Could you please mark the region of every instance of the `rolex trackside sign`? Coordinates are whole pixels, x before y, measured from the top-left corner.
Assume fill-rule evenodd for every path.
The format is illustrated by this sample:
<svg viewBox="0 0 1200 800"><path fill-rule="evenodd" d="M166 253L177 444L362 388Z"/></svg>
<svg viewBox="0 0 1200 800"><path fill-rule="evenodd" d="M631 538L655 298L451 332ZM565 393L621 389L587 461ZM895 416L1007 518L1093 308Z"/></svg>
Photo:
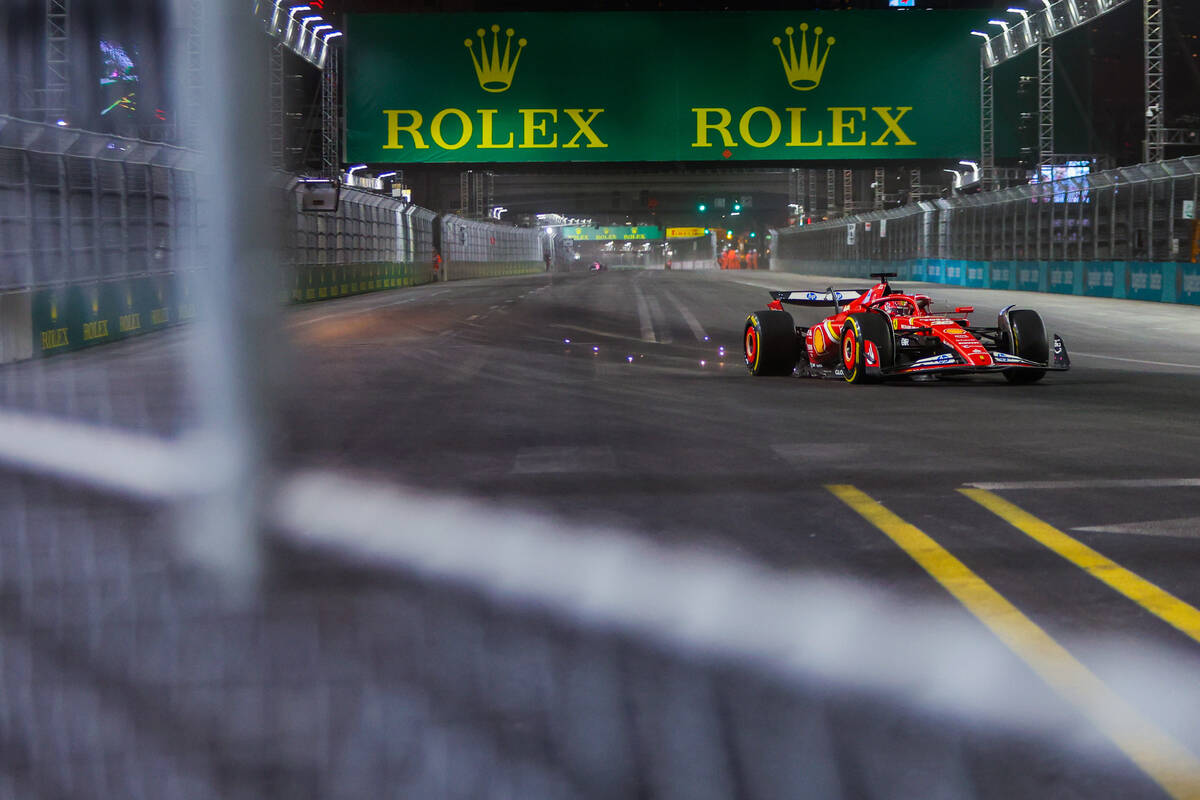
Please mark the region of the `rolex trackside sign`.
<svg viewBox="0 0 1200 800"><path fill-rule="evenodd" d="M979 14L964 12L901 13L792 11L716 13L535 13L350 15L345 58L347 160L369 162L694 161L960 158L978 151L978 44L968 35Z"/></svg>

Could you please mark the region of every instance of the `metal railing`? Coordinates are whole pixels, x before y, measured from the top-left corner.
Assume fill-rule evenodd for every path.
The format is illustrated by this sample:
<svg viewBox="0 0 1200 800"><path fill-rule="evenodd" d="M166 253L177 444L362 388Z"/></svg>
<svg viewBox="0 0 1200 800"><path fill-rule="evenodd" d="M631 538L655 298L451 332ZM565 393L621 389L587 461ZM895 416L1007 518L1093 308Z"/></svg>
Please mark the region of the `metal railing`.
<svg viewBox="0 0 1200 800"><path fill-rule="evenodd" d="M1187 158L1115 169L1082 176L933 201L925 201L892 210L862 214L778 231L777 259L898 261L935 258L986 261L1189 261L1195 230L1192 219L1185 219L1185 202L1193 208L1200 204L1200 157Z"/></svg>

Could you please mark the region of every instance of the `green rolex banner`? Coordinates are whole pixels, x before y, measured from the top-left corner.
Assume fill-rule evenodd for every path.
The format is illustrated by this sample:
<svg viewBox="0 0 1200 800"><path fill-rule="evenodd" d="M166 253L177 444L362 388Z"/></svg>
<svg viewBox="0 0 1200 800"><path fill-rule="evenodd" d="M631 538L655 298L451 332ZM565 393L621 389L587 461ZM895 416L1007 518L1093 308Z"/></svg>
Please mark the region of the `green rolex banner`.
<svg viewBox="0 0 1200 800"><path fill-rule="evenodd" d="M348 16L345 73L347 159L364 162L582 162L968 158L979 151L979 40L968 33L981 22L979 12L791 11L704 13L568 13L377 14Z"/></svg>

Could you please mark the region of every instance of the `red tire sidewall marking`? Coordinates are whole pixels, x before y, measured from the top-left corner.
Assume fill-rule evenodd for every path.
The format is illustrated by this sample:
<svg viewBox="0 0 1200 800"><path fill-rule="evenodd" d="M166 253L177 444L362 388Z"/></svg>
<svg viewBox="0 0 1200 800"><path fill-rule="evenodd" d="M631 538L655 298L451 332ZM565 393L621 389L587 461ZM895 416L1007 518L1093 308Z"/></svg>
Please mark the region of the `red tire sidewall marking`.
<svg viewBox="0 0 1200 800"><path fill-rule="evenodd" d="M843 338L842 357L844 369L849 373L853 373L856 370L858 357L858 343L855 329L851 326L845 332Z"/></svg>

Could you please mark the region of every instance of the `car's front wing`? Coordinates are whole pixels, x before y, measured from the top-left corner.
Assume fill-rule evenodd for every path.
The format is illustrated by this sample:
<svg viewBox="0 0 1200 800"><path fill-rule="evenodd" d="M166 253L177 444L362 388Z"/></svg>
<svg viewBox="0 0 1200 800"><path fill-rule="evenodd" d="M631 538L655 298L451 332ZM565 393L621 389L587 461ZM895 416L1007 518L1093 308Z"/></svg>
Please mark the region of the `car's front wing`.
<svg viewBox="0 0 1200 800"><path fill-rule="evenodd" d="M1049 362L1036 362L1007 353L996 351L990 353L993 363L985 366L968 364L951 351L923 358L901 366L881 369L876 373L884 377L924 374L956 374L993 373L1013 369L1032 369L1056 371L1064 371L1070 369L1070 359L1060 335L1054 335L1052 343Z"/></svg>

